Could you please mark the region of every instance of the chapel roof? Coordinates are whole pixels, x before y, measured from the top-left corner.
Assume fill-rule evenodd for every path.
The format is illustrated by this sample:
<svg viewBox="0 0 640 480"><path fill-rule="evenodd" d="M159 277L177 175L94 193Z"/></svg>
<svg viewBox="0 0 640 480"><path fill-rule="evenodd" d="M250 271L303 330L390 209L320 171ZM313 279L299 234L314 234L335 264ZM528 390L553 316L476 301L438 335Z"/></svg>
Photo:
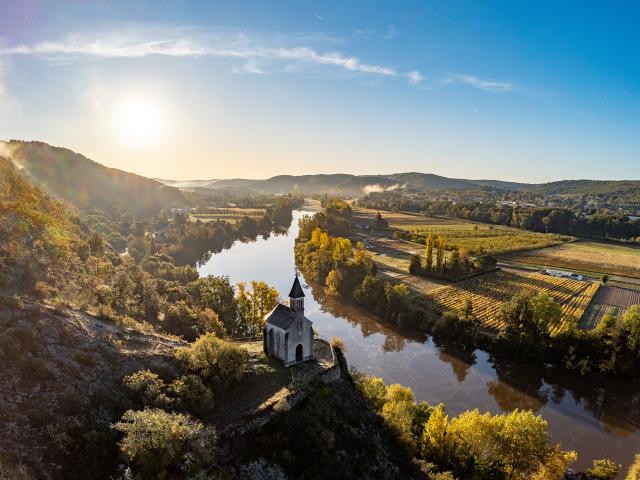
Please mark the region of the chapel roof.
<svg viewBox="0 0 640 480"><path fill-rule="evenodd" d="M273 325L282 329L286 331L294 321L296 317L296 312L284 304L278 303L278 305L267 315L266 319L266 323Z"/></svg>
<svg viewBox="0 0 640 480"><path fill-rule="evenodd" d="M291 289L289 295L290 298L301 298L305 297L305 295L302 288L298 278L298 275L296 275Z"/></svg>

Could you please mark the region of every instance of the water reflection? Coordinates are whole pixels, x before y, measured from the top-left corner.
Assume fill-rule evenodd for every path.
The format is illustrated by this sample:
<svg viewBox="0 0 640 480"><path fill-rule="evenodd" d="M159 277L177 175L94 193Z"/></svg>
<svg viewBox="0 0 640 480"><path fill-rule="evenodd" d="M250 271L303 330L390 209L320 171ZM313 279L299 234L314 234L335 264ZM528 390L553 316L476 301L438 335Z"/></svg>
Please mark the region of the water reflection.
<svg viewBox="0 0 640 480"><path fill-rule="evenodd" d="M553 440L562 444L563 448L576 450L580 456L576 468L588 468L592 459L607 457L625 465L629 465L640 446L640 384L593 375L586 377L538 366L514 363L481 350L472 351L456 344L438 341L420 334L404 331L381 321L359 308L326 296L319 285L305 285L305 309L316 330L325 337L337 335L343 338L348 348L347 357L351 365L367 373L380 376L388 383L401 383L412 388L418 400L424 400L432 404L445 403L449 414L454 415L472 408L499 413L517 408L531 410L547 418ZM258 238L251 243L235 242L230 248L212 256L198 268L201 274L228 274L233 281L265 280L282 292L288 291L294 270L293 249L300 212L294 212L294 223L287 233Z"/></svg>

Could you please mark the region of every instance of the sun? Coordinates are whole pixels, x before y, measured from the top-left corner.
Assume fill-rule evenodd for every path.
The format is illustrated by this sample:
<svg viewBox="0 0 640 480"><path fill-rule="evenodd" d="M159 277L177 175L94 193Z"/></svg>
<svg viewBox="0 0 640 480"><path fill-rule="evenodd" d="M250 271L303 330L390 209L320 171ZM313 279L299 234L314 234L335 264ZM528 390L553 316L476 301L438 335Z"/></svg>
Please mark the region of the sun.
<svg viewBox="0 0 640 480"><path fill-rule="evenodd" d="M113 125L116 136L119 141L131 147L138 148L146 148L157 144L162 139L165 123L165 115L160 106L157 102L150 98L141 96L125 98L116 103L113 114Z"/></svg>

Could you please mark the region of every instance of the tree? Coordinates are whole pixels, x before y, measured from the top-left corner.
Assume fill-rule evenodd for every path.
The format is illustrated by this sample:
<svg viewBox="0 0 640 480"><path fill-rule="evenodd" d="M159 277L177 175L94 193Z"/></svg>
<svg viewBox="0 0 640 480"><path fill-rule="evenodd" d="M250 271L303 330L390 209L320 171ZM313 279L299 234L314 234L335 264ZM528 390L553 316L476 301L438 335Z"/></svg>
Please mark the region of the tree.
<svg viewBox="0 0 640 480"><path fill-rule="evenodd" d="M186 340L191 341L195 340L200 332L197 326L198 315L192 310L186 302L182 300L168 306L163 323L164 330L170 333L184 337Z"/></svg>
<svg viewBox="0 0 640 480"><path fill-rule="evenodd" d="M537 321L539 330L547 335L552 328L560 324L562 315L561 307L559 303L553 300L551 296L544 292L540 292L531 299L535 320Z"/></svg>
<svg viewBox="0 0 640 480"><path fill-rule="evenodd" d="M622 467L622 465L616 463L609 459L599 459L593 461L592 466L587 472L594 480L612 480L616 478L619 472Z"/></svg>
<svg viewBox="0 0 640 480"><path fill-rule="evenodd" d="M634 459L634 461L629 470L626 477L625 476L625 480L640 480L640 454L637 454Z"/></svg>
<svg viewBox="0 0 640 480"><path fill-rule="evenodd" d="M247 371L248 351L244 348L218 338L213 333L208 333L201 336L189 347L179 348L176 352L176 358L183 363L186 368L207 380L225 383L240 380Z"/></svg>
<svg viewBox="0 0 640 480"><path fill-rule="evenodd" d="M381 412L382 409L387 399L387 387L381 377L365 376L360 379L357 385L363 395L371 404L376 411Z"/></svg>
<svg viewBox="0 0 640 480"><path fill-rule="evenodd" d="M200 278L189 284L189 290L191 294L203 308L209 308L217 314L227 330L231 330L236 317L236 313L235 292L228 276L210 276Z"/></svg>
<svg viewBox="0 0 640 480"><path fill-rule="evenodd" d="M626 344L629 350L636 355L640 355L640 305L633 305L626 310L622 318L622 329L626 336Z"/></svg>
<svg viewBox="0 0 640 480"><path fill-rule="evenodd" d="M444 266L445 251L444 246L444 238L440 236L438 238L437 252L436 261L436 270L440 272L443 270Z"/></svg>
<svg viewBox="0 0 640 480"><path fill-rule="evenodd" d="M165 479L173 473L192 474L198 473L203 465L213 458L216 438L215 430L210 426L206 427L189 416L176 413L168 413L163 410L146 408L142 411L127 410L119 421L113 425L114 429L123 433L124 437L120 443L120 448L127 461L145 478Z"/></svg>
<svg viewBox="0 0 640 480"><path fill-rule="evenodd" d="M325 290L328 295L337 296L341 294L341 288L343 284L343 276L341 270L337 269L332 269L329 273L325 281L326 285L326 289Z"/></svg>
<svg viewBox="0 0 640 480"><path fill-rule="evenodd" d="M278 303L279 294L277 290L262 281L252 281L250 290L246 288L246 284L243 282L238 283L235 301L237 306L237 318L233 333L251 336L259 335L263 331L265 315L271 311Z"/></svg>
<svg viewBox="0 0 640 480"><path fill-rule="evenodd" d="M409 267L408 270L410 274L416 275L420 274L422 269L421 260L419 256L420 255L412 255L410 261Z"/></svg>
<svg viewBox="0 0 640 480"><path fill-rule="evenodd" d="M416 407L414 400L388 400L383 406L381 414L386 421L396 432L409 449L413 451L416 445L412 433L413 419Z"/></svg>
<svg viewBox="0 0 640 480"><path fill-rule="evenodd" d="M413 392L410 387L406 387L398 383L387 386L387 393L386 402L397 402L402 401L413 402L415 401Z"/></svg>
<svg viewBox="0 0 640 480"><path fill-rule="evenodd" d="M421 452L424 459L439 464L447 464L448 446L447 432L448 428L448 417L444 412L444 406L441 402L431 414L424 427L421 445Z"/></svg>
<svg viewBox="0 0 640 480"><path fill-rule="evenodd" d="M428 234L430 235L427 237L426 246L426 268L429 272L432 268L433 262L433 257L434 239L432 234Z"/></svg>
<svg viewBox="0 0 640 480"><path fill-rule="evenodd" d="M515 410L509 414L493 415L488 413L481 414L477 409L465 412L452 420L448 433L452 437L457 449L470 455L480 471L489 471L499 465L507 478L522 479L529 479L545 466L570 461L574 455L549 445L549 435L547 429L547 422L540 416L536 416L530 411Z"/></svg>

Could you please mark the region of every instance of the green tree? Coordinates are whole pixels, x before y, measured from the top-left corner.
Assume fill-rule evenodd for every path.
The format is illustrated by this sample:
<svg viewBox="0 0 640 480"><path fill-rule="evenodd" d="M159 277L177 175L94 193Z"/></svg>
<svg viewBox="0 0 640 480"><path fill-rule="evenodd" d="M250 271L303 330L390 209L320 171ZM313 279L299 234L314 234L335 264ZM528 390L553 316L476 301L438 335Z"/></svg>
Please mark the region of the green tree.
<svg viewBox="0 0 640 480"><path fill-rule="evenodd" d="M181 300L173 304L168 305L165 315L163 326L167 332L184 337L186 340L191 341L195 340L199 334L197 326L198 315L190 307L186 302Z"/></svg>
<svg viewBox="0 0 640 480"><path fill-rule="evenodd" d="M441 273L444 268L445 249L444 246L444 238L441 236L439 236L438 239L436 259L436 270Z"/></svg>
<svg viewBox="0 0 640 480"><path fill-rule="evenodd" d="M420 274L422 269L421 260L419 255L412 255L410 259L410 263L408 268L408 272L411 274L416 275Z"/></svg>
<svg viewBox="0 0 640 480"><path fill-rule="evenodd" d="M560 324L562 316L562 312L560 304L554 300L551 296L544 292L540 292L531 299L534 317L538 325L539 331L549 334L552 328Z"/></svg>

